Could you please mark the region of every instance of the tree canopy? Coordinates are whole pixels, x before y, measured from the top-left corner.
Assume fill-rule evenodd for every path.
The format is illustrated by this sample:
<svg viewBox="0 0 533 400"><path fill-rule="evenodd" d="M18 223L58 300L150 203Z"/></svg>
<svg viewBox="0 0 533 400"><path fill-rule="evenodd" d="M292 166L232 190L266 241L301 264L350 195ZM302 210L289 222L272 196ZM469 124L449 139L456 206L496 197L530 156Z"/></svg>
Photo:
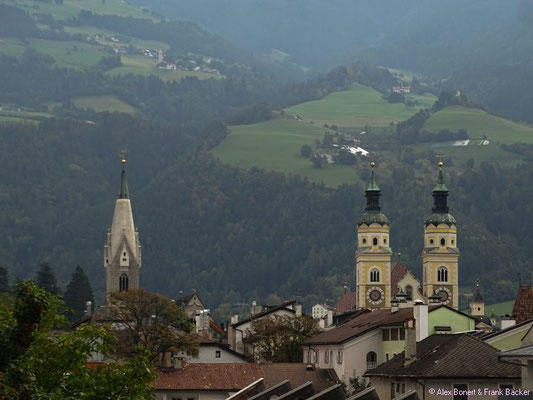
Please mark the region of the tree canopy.
<svg viewBox="0 0 533 400"><path fill-rule="evenodd" d="M152 389L149 383L155 378L147 355L140 353L124 359L122 363L112 363L93 368L87 364L88 357L97 351L106 357L113 348L114 339L108 332L105 326L95 325L86 325L74 330L67 329L66 321L62 315L62 303L59 298L38 287L31 281L22 281L17 284L13 296L3 295L0 299L0 399L19 400L31 400L38 399L55 400L152 399Z"/></svg>

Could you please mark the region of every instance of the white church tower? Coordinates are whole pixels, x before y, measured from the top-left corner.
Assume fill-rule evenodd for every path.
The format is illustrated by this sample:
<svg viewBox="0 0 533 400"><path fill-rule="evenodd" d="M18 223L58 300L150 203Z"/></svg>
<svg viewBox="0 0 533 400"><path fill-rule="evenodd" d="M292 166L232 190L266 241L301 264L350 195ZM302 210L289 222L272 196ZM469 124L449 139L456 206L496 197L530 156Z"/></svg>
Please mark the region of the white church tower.
<svg viewBox="0 0 533 400"><path fill-rule="evenodd" d="M139 240L139 234L134 224L125 170L126 159L122 156L122 170L120 187L115 206L111 228L108 229L107 238L104 248L104 265L106 269L106 294L117 291L139 288L139 270L141 266L141 246Z"/></svg>

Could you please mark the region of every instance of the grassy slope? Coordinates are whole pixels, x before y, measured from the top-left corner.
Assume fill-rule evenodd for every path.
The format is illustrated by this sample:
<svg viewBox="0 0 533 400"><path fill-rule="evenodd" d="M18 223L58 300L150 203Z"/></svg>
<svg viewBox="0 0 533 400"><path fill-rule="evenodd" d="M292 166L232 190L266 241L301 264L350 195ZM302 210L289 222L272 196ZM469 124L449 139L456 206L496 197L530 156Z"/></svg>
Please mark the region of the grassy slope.
<svg viewBox="0 0 533 400"><path fill-rule="evenodd" d="M485 315L490 316L493 312L494 310L494 314L498 316L500 315L511 314L514 303L514 300L503 302L485 306Z"/></svg>
<svg viewBox="0 0 533 400"><path fill-rule="evenodd" d="M80 11L84 10L91 11L98 14L105 14L123 16L129 16L139 18L152 18L150 14L146 13L139 9L132 6L121 0L106 0L103 2L100 0L63 0L63 4L50 3L46 2L39 2L28 0L0 0L0 3L3 3L16 5L31 14L37 14L41 13L50 14L55 18L60 20L69 19L78 15Z"/></svg>
<svg viewBox="0 0 533 400"><path fill-rule="evenodd" d="M302 175L315 182L327 182L329 186L337 186L343 183L352 182L357 179L352 168L333 165L327 165L320 169L314 168L309 160L303 158L299 153L301 147L306 144L312 144L315 139L319 139L327 129L305 122L300 122L291 117L278 115L271 120L255 124L232 127L230 135L214 150L214 154L223 161L248 168L253 166L276 171Z"/></svg>
<svg viewBox="0 0 533 400"><path fill-rule="evenodd" d="M326 129L322 127L323 123L361 128L367 123L373 126L386 126L390 122L395 122L406 119L415 112L415 108L410 110L401 104L390 104L384 101L376 90L361 85L357 85L351 90L334 93L320 100L298 104L285 110L288 114L300 116L304 120L300 122L289 116L274 118L273 120L251 125L232 127L230 135L214 150L214 154L225 162L237 164L243 167L255 166L273 170L299 174L317 182L323 182L329 186L337 186L342 183L354 182L354 168L329 165L320 170L313 168L310 162L299 155L300 148L305 144L313 144L315 140L321 138ZM433 115L426 124L426 130L437 132L443 129L455 130L466 129L472 139L486 136L491 144L484 146L473 145L465 146L453 146L449 143L427 143L409 146L416 150L425 150L429 148L453 158L458 169L471 157L478 162L486 160L497 160L504 164L514 164L520 160L515 154L501 150L499 143L525 142L533 143L533 128L497 117L480 110L461 107L449 107ZM431 95L417 97L421 105L429 107L434 99ZM393 161L394 154L383 151L382 156L384 163Z"/></svg>
<svg viewBox="0 0 533 400"><path fill-rule="evenodd" d="M404 104L391 104L382 98L380 93L370 87L355 85L352 89L333 93L322 99L303 103L291 107L286 110L289 114L298 115L305 120L312 120L321 125L325 123L332 124L342 127L361 127L368 125L375 127L387 126L392 122L398 122L407 119L417 111L420 107L407 108ZM435 100L435 96L429 95L422 96L411 95L407 97L419 101L421 107L431 107Z"/></svg>
<svg viewBox="0 0 533 400"><path fill-rule="evenodd" d="M108 73L111 75L123 75L131 73L132 74L148 76L149 75L154 75L165 81L178 81L186 77L191 76L197 77L199 79L208 79L212 78L217 79L222 79L223 75L214 74L198 71L183 71L163 70L157 69L157 60L146 57L134 55L122 55L121 59L123 66L112 69Z"/></svg>
<svg viewBox="0 0 533 400"><path fill-rule="evenodd" d="M517 142L533 143L533 127L523 125L491 115L481 110L477 109L454 106L440 111L432 116L426 123L425 128L427 131L437 132L443 129L457 130L462 128L467 130L471 138L479 138L486 136L491 142L508 143L506 144Z"/></svg>
<svg viewBox="0 0 533 400"><path fill-rule="evenodd" d="M115 111L132 114L136 113L136 109L125 102L115 97L111 96L89 96L77 98L73 101L76 107L81 108L88 108L98 112L104 111L108 111L112 112Z"/></svg>

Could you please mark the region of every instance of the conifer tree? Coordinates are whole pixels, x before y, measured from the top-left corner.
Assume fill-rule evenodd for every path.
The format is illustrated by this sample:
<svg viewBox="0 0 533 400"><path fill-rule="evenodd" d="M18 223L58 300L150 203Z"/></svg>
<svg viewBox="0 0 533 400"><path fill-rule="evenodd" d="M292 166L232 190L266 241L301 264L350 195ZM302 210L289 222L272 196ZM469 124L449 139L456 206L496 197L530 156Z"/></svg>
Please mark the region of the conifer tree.
<svg viewBox="0 0 533 400"><path fill-rule="evenodd" d="M47 262L43 262L40 266L40 268L37 274L37 284L40 288L44 289L50 293L55 294L59 294L60 292L57 282L56 278L50 266Z"/></svg>
<svg viewBox="0 0 533 400"><path fill-rule="evenodd" d="M68 313L68 317L70 321L75 321L83 317L87 301L91 301L94 305L94 298L90 282L88 278L81 267L77 266L67 287L64 297L65 304L70 310Z"/></svg>
<svg viewBox="0 0 533 400"><path fill-rule="evenodd" d="M8 272L6 268L2 265L0 265L0 294L5 293L10 291L9 285Z"/></svg>

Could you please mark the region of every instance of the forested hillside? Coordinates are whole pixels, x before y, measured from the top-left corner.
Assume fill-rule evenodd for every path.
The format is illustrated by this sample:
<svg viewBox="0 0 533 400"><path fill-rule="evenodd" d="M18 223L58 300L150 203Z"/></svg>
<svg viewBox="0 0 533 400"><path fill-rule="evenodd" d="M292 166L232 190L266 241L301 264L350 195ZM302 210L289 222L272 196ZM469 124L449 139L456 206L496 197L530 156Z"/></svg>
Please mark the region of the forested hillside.
<svg viewBox="0 0 533 400"><path fill-rule="evenodd" d="M171 21L119 2L33 2L26 0L8 0L0 2L0 71L0 263L8 267L11 281L34 275L40 263L47 260L57 274L63 290L77 265L81 265L91 280L98 302L104 297L103 243L112 215L120 171L117 152L127 149L127 171L135 218L143 248L142 286L173 297L196 288L209 308L219 308L218 316L226 316L235 304L300 296L308 307L313 302L334 300L346 282L353 288L356 222L364 207L364 183L368 178L368 159L360 156L348 170L354 183L333 189L301 178L257 169L239 169L216 160L208 153L228 135L228 125L242 125L267 120L298 104L358 88L384 109L395 109L395 117L369 129L365 137L378 162L377 177L383 192L383 209L393 222L391 240L394 253L401 252L403 261L420 275L423 222L431 207L431 192L436 176L435 142L469 137L458 126L447 132L441 125L456 112L479 118L492 117L454 93L441 96L432 113L420 108L429 107L441 87L433 81L424 86L413 82L412 104L391 102L390 88L400 83L400 76L366 62L336 68L305 82L288 82L298 64L310 61L300 58L287 68L274 68L192 23ZM480 279L488 303L513 297L520 271L526 271L533 252L528 245L533 235L529 222L533 217L530 204L533 146L505 136L506 132L488 132L498 159L447 157L445 170L452 212L459 222L460 269L462 292L468 292L475 279ZM405 8L413 19L421 9L416 1L369 7L371 17L383 16L377 29L365 13L358 15L357 33L379 32L382 25L400 23L399 8ZM154 60L160 48L171 57L176 70L158 68L170 65ZM334 45L330 54L315 54L312 60L330 58L320 66L337 64ZM338 16L347 4L341 0L331 3ZM380 47L372 47L373 61L380 60ZM310 121L317 130L334 128ZM516 137L527 135L529 127L521 127ZM515 117L525 120L527 106ZM311 1L306 12L323 3ZM425 130L432 123L443 131ZM443 57L443 70L453 65ZM528 94L520 92L518 99L528 101ZM477 1L467 11L480 10ZM472 83L471 91L485 99ZM512 6L502 18L508 21ZM491 13L501 9L493 5Z"/></svg>
<svg viewBox="0 0 533 400"><path fill-rule="evenodd" d="M431 74L446 76L458 68L482 64L508 64L528 59L531 52L533 9L530 2L525 0L500 1L496 0L450 1L443 2L436 0L422 1L414 0L400 1L390 0L374 1L328 0L264 1L256 0L133 0L133 2L173 17L195 21L205 28L275 62L290 62L303 65L315 71L363 59L379 64ZM276 26L276 30L264 29L270 26Z"/></svg>

